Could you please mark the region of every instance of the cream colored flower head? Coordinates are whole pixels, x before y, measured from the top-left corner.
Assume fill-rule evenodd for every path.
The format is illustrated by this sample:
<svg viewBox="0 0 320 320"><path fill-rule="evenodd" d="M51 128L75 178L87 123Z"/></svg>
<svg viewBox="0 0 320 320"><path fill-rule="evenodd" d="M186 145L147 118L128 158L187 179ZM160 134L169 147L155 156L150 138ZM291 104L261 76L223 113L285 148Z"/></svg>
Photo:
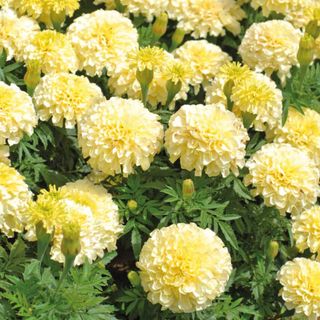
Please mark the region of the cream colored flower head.
<svg viewBox="0 0 320 320"><path fill-rule="evenodd" d="M231 57L226 53L221 50L220 47L210 43L206 40L192 40L186 42L181 46L174 52L174 56L178 59L183 63L190 66L193 72L192 85L198 88L202 85L206 87L219 71L220 67L226 63L231 60Z"/></svg>
<svg viewBox="0 0 320 320"><path fill-rule="evenodd" d="M141 283L144 289L148 293L147 297L150 302L154 304L159 303L163 309L168 309L175 313L190 312L202 310L211 305L213 300L223 293L232 270L231 259L229 252L219 237L211 229L202 229L193 223L189 224L179 223L152 232L149 238L142 248L137 266L140 270Z"/></svg>
<svg viewBox="0 0 320 320"><path fill-rule="evenodd" d="M319 299L320 293L320 264L319 262L304 258L297 258L292 261L287 262L280 270L277 277L283 287L280 292L281 295L288 309L295 309L296 314L304 316L311 320L317 320L320 315L320 303Z"/></svg>
<svg viewBox="0 0 320 320"><path fill-rule="evenodd" d="M79 67L79 63L75 52L69 40L65 35L54 30L45 30L35 34L28 45L24 48L24 57L26 64L36 62L40 64L41 70L44 74L62 72L71 72L75 73Z"/></svg>
<svg viewBox="0 0 320 320"><path fill-rule="evenodd" d="M265 71L267 75L271 75L276 70L280 79L284 83L287 76L290 76L290 70L293 65L298 65L297 56L301 34L299 30L294 28L289 22L281 20L272 20L264 22L255 23L247 30L239 48L239 52L244 62L251 68L259 72Z"/></svg>
<svg viewBox="0 0 320 320"><path fill-rule="evenodd" d="M284 15L285 19L286 20L292 23L295 27L299 28L303 27L307 25L309 21L313 20L313 10L319 6L318 0L252 0L251 5L256 9L260 7L262 8L262 12L265 17L269 16L271 12L275 12Z"/></svg>
<svg viewBox="0 0 320 320"><path fill-rule="evenodd" d="M253 196L261 195L264 199L265 206L274 206L279 210L281 214L289 213L298 214L303 210L309 208L316 203L319 192L319 172L314 161L310 158L306 152L287 144L282 144L272 143L263 146L258 152L256 152L246 164L249 170L249 174L245 177L244 181L246 185L251 185L255 188L252 191Z"/></svg>
<svg viewBox="0 0 320 320"><path fill-rule="evenodd" d="M0 163L4 163L8 165L10 165L10 164L9 155L10 157L9 147L6 145L0 145Z"/></svg>
<svg viewBox="0 0 320 320"><path fill-rule="evenodd" d="M13 10L9 9L0 9L0 51L5 50L7 55L7 59L9 62L14 56L16 60L21 60L23 53L23 49L30 40L34 34L36 32L40 30L39 25L35 21L30 18L24 16L19 18Z"/></svg>
<svg viewBox="0 0 320 320"><path fill-rule="evenodd" d="M237 116L241 117L246 113L252 114L255 118L251 125L258 131L264 131L268 128L273 128L281 124L282 112L282 94L281 90L277 89L276 85L269 77L259 73L249 72L246 77L242 77L235 81L232 88L231 99L233 106L232 110ZM207 87L206 98L206 104L223 102L226 107L227 105L227 99L224 93L224 86L230 78L217 75L211 86Z"/></svg>
<svg viewBox="0 0 320 320"><path fill-rule="evenodd" d="M45 23L47 26L52 27L52 17L54 21L54 15L66 15L72 17L75 11L79 8L79 4L80 0L11 0L11 6L21 15L27 15L33 18Z"/></svg>
<svg viewBox="0 0 320 320"><path fill-rule="evenodd" d="M126 176L134 172L134 166L140 166L144 171L149 168L154 156L161 150L163 135L163 127L157 115L150 112L143 105L139 100L125 99L113 97L109 100L94 106L86 112L79 123L79 133L78 138L80 147L85 158L89 158L88 162L94 169L109 175L113 175L121 173Z"/></svg>
<svg viewBox="0 0 320 320"><path fill-rule="evenodd" d="M232 112L225 110L223 106L219 105L184 105L170 118L169 127L165 134L165 146L170 156L170 160L173 164L176 160L180 159L181 168L190 171L195 170L195 176L201 176L203 169L208 176L218 176L220 173L224 177L228 176L231 170L236 176L244 165L245 149L246 143L249 139L247 132L242 123Z"/></svg>
<svg viewBox="0 0 320 320"><path fill-rule="evenodd" d="M0 161L0 232L4 234L9 237L13 237L15 232L22 232L24 228L24 219L25 213L27 209L29 201L31 201L32 194L29 190L27 185L24 181L24 177L22 176L13 168Z"/></svg>
<svg viewBox="0 0 320 320"><path fill-rule="evenodd" d="M239 21L245 17L245 13L234 0L172 0L168 8L168 13L170 18L178 21L177 27L188 33L192 33L193 38L204 38L210 35L214 36L225 35L225 28L234 34L240 34L240 25Z"/></svg>
<svg viewBox="0 0 320 320"><path fill-rule="evenodd" d="M84 112L92 106L105 100L105 99L101 90L96 84L89 82L88 78L66 73L55 73L44 76L34 91L33 97L39 117L42 121L46 121L51 118L54 125L61 126L65 124L66 128L73 128Z"/></svg>
<svg viewBox="0 0 320 320"><path fill-rule="evenodd" d="M85 14L78 18L69 26L67 34L74 47L80 62L80 70L85 70L88 75L92 76L97 75L101 75L104 68L107 68L108 73L113 71L117 67L122 64L122 60L129 53L138 48L138 34L131 21L116 11L98 10L89 14Z"/></svg>
<svg viewBox="0 0 320 320"><path fill-rule="evenodd" d="M149 86L148 101L154 109L159 103L165 105L167 98L167 94L166 84L169 79L175 79L179 78L182 82L182 86L180 92L175 96L174 101L181 99L186 99L193 73L192 72L188 65L183 65L178 59L174 59L173 55L162 49L157 47L146 47L134 51L127 56L125 63L120 65L114 72L110 74L110 78L108 84L112 92L117 96L122 96L126 94L129 98L136 99L141 99L141 87L136 76L137 70L142 71L146 69L153 70L153 80Z"/></svg>
<svg viewBox="0 0 320 320"><path fill-rule="evenodd" d="M0 145L7 143L10 145L17 144L22 138L24 134L32 135L33 129L37 124L38 121L32 100L28 94L22 91L14 84L8 85L0 81Z"/></svg>
<svg viewBox="0 0 320 320"><path fill-rule="evenodd" d="M102 186L95 185L88 180L85 179L70 183L58 189L51 187L49 191L42 191L36 202L32 203L28 212L27 237L30 240L35 240L35 226L41 222L46 231L52 234L53 238L53 242L50 253L53 260L63 263L66 259L61 251L61 246L63 235L63 231L66 226L77 224L80 228L80 239L81 249L75 260L75 265L79 265L84 263L87 258L90 263L98 257L103 257L105 249L112 251L116 249L116 242L123 229L119 218L118 209L111 196Z"/></svg>
<svg viewBox="0 0 320 320"><path fill-rule="evenodd" d="M284 143L288 143L297 148L304 149L308 152L310 157L314 159L317 165L320 166L320 117L319 113L315 111L308 108L303 109L304 114L302 114L295 109L290 107L288 115L287 120L283 127L280 122L273 133L275 142Z"/></svg>
<svg viewBox="0 0 320 320"><path fill-rule="evenodd" d="M310 209L303 211L301 214L293 216L293 220L292 229L293 236L296 242L296 247L302 252L308 248L313 253L320 253L320 206L316 205Z"/></svg>

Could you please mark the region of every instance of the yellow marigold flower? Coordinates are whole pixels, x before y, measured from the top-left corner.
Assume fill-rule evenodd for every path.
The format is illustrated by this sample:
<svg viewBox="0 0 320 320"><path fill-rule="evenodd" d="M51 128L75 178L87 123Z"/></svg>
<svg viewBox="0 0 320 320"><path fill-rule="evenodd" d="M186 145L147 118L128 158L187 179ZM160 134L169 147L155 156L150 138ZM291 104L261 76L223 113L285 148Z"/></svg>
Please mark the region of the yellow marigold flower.
<svg viewBox="0 0 320 320"><path fill-rule="evenodd" d="M10 237L14 236L14 232L22 232L24 227L24 217L29 201L31 201L32 194L29 190L27 185L24 181L24 177L19 174L14 168L10 167L4 163L0 162L0 232L4 233L6 236Z"/></svg>
<svg viewBox="0 0 320 320"><path fill-rule="evenodd" d="M297 258L292 261L287 262L280 270L277 277L283 287L280 292L281 295L288 309L295 309L296 314L305 316L311 320L316 320L320 315L320 304L319 300L320 290L320 264L319 262L304 258Z"/></svg>
<svg viewBox="0 0 320 320"><path fill-rule="evenodd" d="M51 27L54 22L56 16L60 15L64 16L66 15L70 17L73 16L74 12L79 8L79 0L11 0L11 6L21 15L27 15L33 18L45 23L47 26Z"/></svg>
<svg viewBox="0 0 320 320"><path fill-rule="evenodd" d="M90 76L101 75L105 67L109 73L121 64L118 57L124 57L130 52L138 48L138 34L131 21L116 11L98 10L92 13L83 15L75 20L69 27L67 33L77 53L80 63L80 69L86 71Z"/></svg>
<svg viewBox="0 0 320 320"><path fill-rule="evenodd" d="M81 249L75 260L75 265L81 265L87 258L90 263L98 257L103 257L105 249L111 251L116 249L116 241L123 228L119 220L118 209L111 196L102 186L95 185L88 180L84 179L66 185L58 189L51 187L49 191L42 191L35 203L31 204L28 214L28 222L27 227L28 231L27 238L30 240L35 240L35 228L37 223L42 222L47 232L52 234L53 238L53 243L50 254L53 260L60 262L64 262L65 258L61 248L63 236L63 232L66 231L68 226L77 224L80 228L80 239Z"/></svg>
<svg viewBox="0 0 320 320"><path fill-rule="evenodd" d="M101 90L96 84L89 82L88 78L66 73L53 73L43 77L34 92L33 97L39 117L42 121L46 121L52 118L52 123L58 126L63 126L65 121L66 128L71 128L75 126L76 122L82 115L85 111L95 104L101 102L105 99Z"/></svg>
<svg viewBox="0 0 320 320"><path fill-rule="evenodd" d="M165 67L163 71L164 77L176 84L179 82L189 84L190 81L193 76L193 73L191 69L188 64L186 64L181 61L177 59L173 59L175 60L170 60Z"/></svg>
<svg viewBox="0 0 320 320"><path fill-rule="evenodd" d="M231 258L227 248L224 245L220 238L210 229L201 229L193 223L189 224L181 223L157 230L154 230L147 241L142 248L139 261L136 266L140 269L141 283L144 289L148 294L147 296L149 301L154 304L159 303L163 309L169 309L175 313L198 311L204 309L210 305L214 299L224 292L226 284L232 271Z"/></svg>
<svg viewBox="0 0 320 320"><path fill-rule="evenodd" d="M141 166L142 170L147 170L155 155L160 151L163 137L163 128L157 115L150 112L145 108L141 102L137 100L114 98L100 104L96 105L87 111L79 122L79 143L85 158L90 157L88 161L92 168L109 175L114 175L122 172L125 177L134 172L134 166Z"/></svg>
<svg viewBox="0 0 320 320"><path fill-rule="evenodd" d="M316 0L252 0L251 5L256 9L261 6L262 12L264 16L269 16L271 12L275 12L284 15L286 20L292 23L295 27L300 28L306 26L308 22L312 20L313 16L312 14L315 7L319 6Z"/></svg>
<svg viewBox="0 0 320 320"><path fill-rule="evenodd" d="M137 70L142 71L145 69L153 70L153 79L149 87L148 99L147 101L155 108L159 103L163 105L166 103L167 95L166 83L170 79L177 76L177 72L180 72L179 78L183 80L183 84L181 89L174 99L174 101L181 99L186 99L189 88L190 79L192 75L187 71L188 67L182 68L178 60L174 59L173 55L157 47L146 47L134 51L128 55L127 59L111 74L108 84L112 92L117 96L123 96L125 93L129 98L136 99L141 99L141 88L136 76Z"/></svg>
<svg viewBox="0 0 320 320"><path fill-rule="evenodd" d="M29 135L33 134L33 129L37 124L38 120L35 111L32 100L28 94L22 91L14 84L8 85L0 81L0 145L4 145L7 141L9 145L17 144L25 133Z"/></svg>
<svg viewBox="0 0 320 320"><path fill-rule="evenodd" d="M79 65L78 60L75 52L68 38L64 34L57 32L53 30L45 30L35 34L28 45L24 48L24 58L27 64L35 61L39 63L41 67L41 71L45 74L49 73L64 72L77 72Z"/></svg>
<svg viewBox="0 0 320 320"><path fill-rule="evenodd" d="M320 206L316 205L311 208L311 209L303 211L301 214L293 216L293 220L292 229L293 236L296 242L296 247L302 252L309 248L312 253L320 253Z"/></svg>
<svg viewBox="0 0 320 320"><path fill-rule="evenodd" d="M170 118L169 127L165 134L165 146L170 156L170 160L173 164L179 158L181 167L182 168L190 171L195 170L195 176L201 176L204 166L208 176L216 176L220 174L224 177L228 176L231 170L236 176L239 172L238 167L242 168L244 164L246 142L250 139L242 123L232 112L225 110L223 106L217 105L184 105Z"/></svg>
<svg viewBox="0 0 320 320"><path fill-rule="evenodd" d="M180 60L183 63L190 66L194 74L192 80L192 85L198 88L202 84L206 87L209 83L211 79L215 77L219 70L221 66L228 62L231 58L228 54L224 52L217 46L208 42L207 40L195 40L191 41L186 42L174 52L174 56Z"/></svg>
<svg viewBox="0 0 320 320"><path fill-rule="evenodd" d="M21 60L23 52L23 46L26 45L35 32L39 31L40 29L38 25L35 21L30 18L26 17L17 17L16 13L10 9L2 9L0 12L0 52L5 49L7 56L7 60L11 60L14 56L16 60Z"/></svg>
<svg viewBox="0 0 320 320"><path fill-rule="evenodd" d="M170 18L178 21L177 27L183 30L187 33L192 33L193 38L204 38L210 35L214 36L225 35L225 28L234 34L240 33L240 25L239 21L245 17L245 13L234 0L172 0L168 8L168 13Z"/></svg>
<svg viewBox="0 0 320 320"><path fill-rule="evenodd" d="M281 90L277 89L276 84L268 77L262 74L252 72L248 72L245 77L235 77L236 80L232 88L230 97L233 104L232 110L237 116L241 117L245 113L253 114L255 118L252 124L257 131L265 131L268 127L273 128L281 124L282 110L282 94ZM232 79L218 75L211 85L207 88L206 97L206 103L222 103L227 107L227 99L224 93L224 87L228 80Z"/></svg>
<svg viewBox="0 0 320 320"><path fill-rule="evenodd" d="M303 210L310 208L316 201L319 194L319 171L314 162L305 151L295 148L288 144L283 144L271 143L263 146L260 151L254 154L246 165L249 170L249 174L245 177L244 181L246 185L252 184L255 188L252 192L253 196L262 195L266 206L274 206L283 214L287 213L298 214Z"/></svg>
<svg viewBox="0 0 320 320"><path fill-rule="evenodd" d="M303 109L304 114L302 114L295 109L290 107L287 120L283 127L280 122L273 133L275 142L284 143L288 143L297 148L304 149L309 152L309 156L314 159L317 165L320 165L320 117L319 113L315 111L308 108Z"/></svg>
<svg viewBox="0 0 320 320"><path fill-rule="evenodd" d="M235 83L244 79L251 76L252 72L247 65L242 65L238 62L229 62L225 64L219 69L219 73L216 75L219 77L226 79L226 81L231 80Z"/></svg>
<svg viewBox="0 0 320 320"><path fill-rule="evenodd" d="M239 48L239 52L244 62L251 68L259 72L264 71L270 76L275 70L283 83L285 81L286 76L290 75L290 68L298 63L297 56L301 34L299 30L294 28L289 22L280 20L271 20L260 23L255 23L247 30L245 35Z"/></svg>
<svg viewBox="0 0 320 320"><path fill-rule="evenodd" d="M9 151L9 149L7 145L0 145L0 163L4 163L9 165L10 164L10 160L8 159L10 154Z"/></svg>

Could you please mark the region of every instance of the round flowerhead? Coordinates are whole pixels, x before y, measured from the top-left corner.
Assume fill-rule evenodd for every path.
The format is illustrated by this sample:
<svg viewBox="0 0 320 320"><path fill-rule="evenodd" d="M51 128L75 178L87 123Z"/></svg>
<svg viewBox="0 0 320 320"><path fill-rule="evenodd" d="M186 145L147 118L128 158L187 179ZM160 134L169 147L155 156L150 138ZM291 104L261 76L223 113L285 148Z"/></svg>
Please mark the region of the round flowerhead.
<svg viewBox="0 0 320 320"><path fill-rule="evenodd" d="M51 30L45 30L35 34L31 39L29 44L24 49L24 58L27 65L33 62L37 62L40 66L41 71L45 74L49 73L66 72L76 72L78 69L78 59L69 39L64 34Z"/></svg>
<svg viewBox="0 0 320 320"><path fill-rule="evenodd" d="M59 24L63 22L66 16L72 17L74 13L79 7L80 0L11 0L11 4L14 9L21 15L28 15L44 23L49 27L52 27L55 22Z"/></svg>
<svg viewBox="0 0 320 320"><path fill-rule="evenodd" d="M204 309L210 305L214 299L220 295L224 290L232 269L230 254L219 237L214 232L209 229L201 229L193 223L189 224L179 223L159 230L155 230L151 233L150 238L143 246L137 266L140 270L141 283L144 289L148 294L148 299L152 304L160 303L163 309L169 309L174 313L198 311Z"/></svg>
<svg viewBox="0 0 320 320"><path fill-rule="evenodd" d="M10 145L17 144L23 136L25 134L31 135L33 133L33 129L37 124L38 120L35 111L32 100L28 94L22 91L14 84L8 85L0 81L0 145L7 143Z"/></svg>
<svg viewBox="0 0 320 320"><path fill-rule="evenodd" d="M314 161L308 155L305 151L294 147L288 144L283 144L271 143L264 146L250 158L246 165L249 170L249 174L245 177L244 181L246 185L252 185L256 188L252 192L253 196L262 195L266 206L274 206L279 210L281 214L289 213L298 214L304 209L310 208L316 201L319 194L319 172Z"/></svg>
<svg viewBox="0 0 320 320"><path fill-rule="evenodd" d="M288 143L295 147L306 150L311 158L313 158L318 166L320 165L320 117L319 113L315 111L308 108L303 109L304 114L302 114L295 109L290 107L288 115L287 120L283 127L280 123L273 132L274 140L275 142L284 143Z"/></svg>
<svg viewBox="0 0 320 320"><path fill-rule="evenodd" d="M281 90L277 89L276 85L269 77L259 73L252 72L248 72L245 77L238 77L234 80L230 77L226 76L222 73L217 75L211 86L207 87L206 103L216 103L221 102L227 107L227 100L224 89L228 81L233 81L230 94L230 98L233 104L232 110L237 116L241 117L248 113L254 116L252 124L258 132L277 126L281 123L282 111L282 94Z"/></svg>
<svg viewBox="0 0 320 320"><path fill-rule="evenodd" d="M247 30L245 35L239 48L239 52L244 62L251 68L259 72L264 71L270 76L276 70L282 82L285 82L285 78L290 74L290 68L298 63L297 56L301 34L299 30L294 28L289 22L280 20L271 20L265 22L255 23Z"/></svg>
<svg viewBox="0 0 320 320"><path fill-rule="evenodd" d="M302 212L301 214L293 216L293 220L292 229L293 235L296 242L296 247L302 252L309 248L312 253L320 253L320 206L316 205L309 209Z"/></svg>
<svg viewBox="0 0 320 320"><path fill-rule="evenodd" d="M86 258L90 263L98 257L103 257L105 249L111 251L116 249L116 241L123 228L119 221L118 209L111 196L102 186L95 185L86 179L70 183L58 189L51 187L49 191L42 190L36 202L33 202L30 206L27 217L27 239L36 241L35 234L36 225L41 222L47 233L51 234L53 238L53 242L50 253L53 260L64 263L65 258L61 248L64 234L69 230L74 230L73 226L77 226L80 232L80 250L75 259L75 265L79 265L85 262Z"/></svg>
<svg viewBox="0 0 320 320"><path fill-rule="evenodd" d="M204 38L209 35L216 36L225 34L225 28L234 34L240 33L240 25L239 21L245 17L245 13L234 0L172 0L168 8L168 13L170 18L178 21L177 27L183 30L187 33L192 33L193 38Z"/></svg>
<svg viewBox="0 0 320 320"><path fill-rule="evenodd" d="M42 121L46 121L51 118L54 125L63 126L64 122L67 128L71 128L75 126L77 120L79 120L83 113L92 106L97 103L101 102L105 99L101 90L97 85L89 82L88 78L81 76L77 76L73 74L63 73L52 73L43 77L34 92L33 97L39 117Z"/></svg>
<svg viewBox="0 0 320 320"><path fill-rule="evenodd" d="M14 236L14 232L22 232L24 227L24 219L25 213L27 209L29 201L31 201L32 194L29 190L27 185L24 181L24 177L22 176L13 168L0 161L0 232L4 233L6 236L10 237Z"/></svg>
<svg viewBox="0 0 320 320"><path fill-rule="evenodd" d="M125 57L130 51L138 49L138 34L131 21L116 11L98 10L89 14L85 14L78 18L69 26L67 34L75 49L80 63L80 70L85 70L88 75L92 76L97 75L101 75L104 68L110 73L121 64L119 57Z"/></svg>
<svg viewBox="0 0 320 320"><path fill-rule="evenodd" d="M195 40L191 41L186 42L174 52L174 56L180 60L183 63L190 65L194 75L193 75L191 83L198 89L201 84L206 87L209 83L211 79L215 77L219 70L221 66L228 62L231 59L229 55L221 50L220 47L210 43L206 40Z"/></svg>
<svg viewBox="0 0 320 320"><path fill-rule="evenodd" d="M319 262L304 258L297 258L292 261L287 262L280 270L277 277L283 287L280 292L281 295L288 309L295 309L296 314L305 316L311 320L317 320L320 315L320 301L319 303L320 287L319 283L320 275L320 264Z"/></svg>
<svg viewBox="0 0 320 320"><path fill-rule="evenodd" d="M79 134L78 138L84 157L89 158L88 162L94 169L109 175L114 175L120 173L126 176L134 172L134 166L139 166L144 170L148 169L156 153L160 152L163 136L163 129L158 116L148 111L139 100L113 98L100 104L94 106L86 112L79 122Z"/></svg>
<svg viewBox="0 0 320 320"><path fill-rule="evenodd" d="M24 16L19 18L13 10L7 8L0 10L0 51L5 50L9 62L14 56L16 60L22 60L23 50L24 47L36 32L40 30L39 25L35 21L30 18Z"/></svg>
<svg viewBox="0 0 320 320"><path fill-rule="evenodd" d="M165 134L165 146L170 156L170 160L173 164L179 158L181 167L182 168L190 171L195 170L195 175L200 176L204 168L208 176L216 176L220 174L224 177L228 176L231 170L236 176L239 172L238 167L242 168L244 164L245 151L246 143L249 139L247 132L243 126L242 122L231 112L227 110L221 105L184 105L170 118L169 127Z"/></svg>

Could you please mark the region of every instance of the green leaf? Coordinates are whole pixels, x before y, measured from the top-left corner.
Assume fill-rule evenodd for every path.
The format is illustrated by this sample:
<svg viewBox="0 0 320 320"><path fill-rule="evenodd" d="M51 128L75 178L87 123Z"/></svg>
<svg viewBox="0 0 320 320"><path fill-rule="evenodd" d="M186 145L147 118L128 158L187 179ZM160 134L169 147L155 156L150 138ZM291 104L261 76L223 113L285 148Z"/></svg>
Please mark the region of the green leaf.
<svg viewBox="0 0 320 320"><path fill-rule="evenodd" d="M218 223L221 230L227 241L231 244L233 248L237 250L239 249L239 245L238 244L237 239L232 228L227 223L220 221Z"/></svg>
<svg viewBox="0 0 320 320"><path fill-rule="evenodd" d="M141 236L137 228L136 227L132 230L131 237L131 241L132 247L134 254L135 258L138 260L141 249L141 245L142 239L141 241Z"/></svg>

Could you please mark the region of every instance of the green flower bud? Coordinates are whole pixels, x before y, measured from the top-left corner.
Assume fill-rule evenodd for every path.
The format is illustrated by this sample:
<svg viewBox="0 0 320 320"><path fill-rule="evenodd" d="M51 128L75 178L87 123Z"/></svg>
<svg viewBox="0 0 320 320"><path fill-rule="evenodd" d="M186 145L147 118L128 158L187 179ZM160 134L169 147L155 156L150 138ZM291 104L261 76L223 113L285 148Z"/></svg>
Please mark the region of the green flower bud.
<svg viewBox="0 0 320 320"><path fill-rule="evenodd" d="M320 27L318 25L318 21L316 20L312 20L307 24L305 32L310 35L315 39L317 39L320 34Z"/></svg>
<svg viewBox="0 0 320 320"><path fill-rule="evenodd" d="M232 111L233 105L233 103L231 99L232 91L235 84L233 80L231 80L231 79L227 81L224 86L223 91L227 99L227 109L230 111Z"/></svg>
<svg viewBox="0 0 320 320"><path fill-rule="evenodd" d="M69 224L63 228L63 237L61 245L61 250L65 257L68 256L77 256L81 249L80 236L80 226L76 223L72 224Z"/></svg>
<svg viewBox="0 0 320 320"><path fill-rule="evenodd" d="M167 100L165 106L168 107L169 107L172 102L177 94L179 93L182 87L182 83L180 80L175 83L175 82L170 79L171 80L168 80L166 84L167 94Z"/></svg>
<svg viewBox="0 0 320 320"><path fill-rule="evenodd" d="M153 70L151 70L147 68L145 68L145 69L141 71L138 69L136 73L136 77L139 82L141 87L142 99L143 104L146 106L147 102L148 93L149 91L149 87L153 79L154 74Z"/></svg>
<svg viewBox="0 0 320 320"><path fill-rule="evenodd" d="M152 30L156 37L158 39L163 36L166 32L168 23L168 16L166 13L162 13L162 14L158 16L152 26Z"/></svg>
<svg viewBox="0 0 320 320"><path fill-rule="evenodd" d="M300 64L300 66L308 66L312 62L314 58L315 42L314 38L310 35L306 34L301 38L297 57Z"/></svg>
<svg viewBox="0 0 320 320"><path fill-rule="evenodd" d="M40 82L41 76L41 72L40 63L35 61L31 61L27 63L27 71L25 74L24 78L24 82L25 82L29 92L30 93L32 94L35 88L38 84Z"/></svg>
<svg viewBox="0 0 320 320"><path fill-rule="evenodd" d="M273 260L275 259L279 252L279 243L277 241L273 240L271 241L270 241L268 246L267 253L268 257Z"/></svg>
<svg viewBox="0 0 320 320"><path fill-rule="evenodd" d="M56 13L55 11L51 11L50 17L53 25L55 29L59 31L61 27L65 21L66 17L66 13L65 10L60 11L62 12Z"/></svg>
<svg viewBox="0 0 320 320"><path fill-rule="evenodd" d="M127 276L128 278L128 279L133 287L137 287L139 286L141 282L140 277L138 273L139 272L134 271L130 271Z"/></svg>
<svg viewBox="0 0 320 320"><path fill-rule="evenodd" d="M183 182L182 186L182 190L183 198L186 200L191 199L195 192L195 189L193 181L190 179L185 179Z"/></svg>
<svg viewBox="0 0 320 320"><path fill-rule="evenodd" d="M137 211L136 210L138 207L138 205L136 201L131 199L131 201L130 199L127 203L127 206L131 212Z"/></svg>
<svg viewBox="0 0 320 320"><path fill-rule="evenodd" d="M172 37L171 51L172 51L178 47L183 41L185 36L185 32L181 29L177 28L173 34Z"/></svg>

